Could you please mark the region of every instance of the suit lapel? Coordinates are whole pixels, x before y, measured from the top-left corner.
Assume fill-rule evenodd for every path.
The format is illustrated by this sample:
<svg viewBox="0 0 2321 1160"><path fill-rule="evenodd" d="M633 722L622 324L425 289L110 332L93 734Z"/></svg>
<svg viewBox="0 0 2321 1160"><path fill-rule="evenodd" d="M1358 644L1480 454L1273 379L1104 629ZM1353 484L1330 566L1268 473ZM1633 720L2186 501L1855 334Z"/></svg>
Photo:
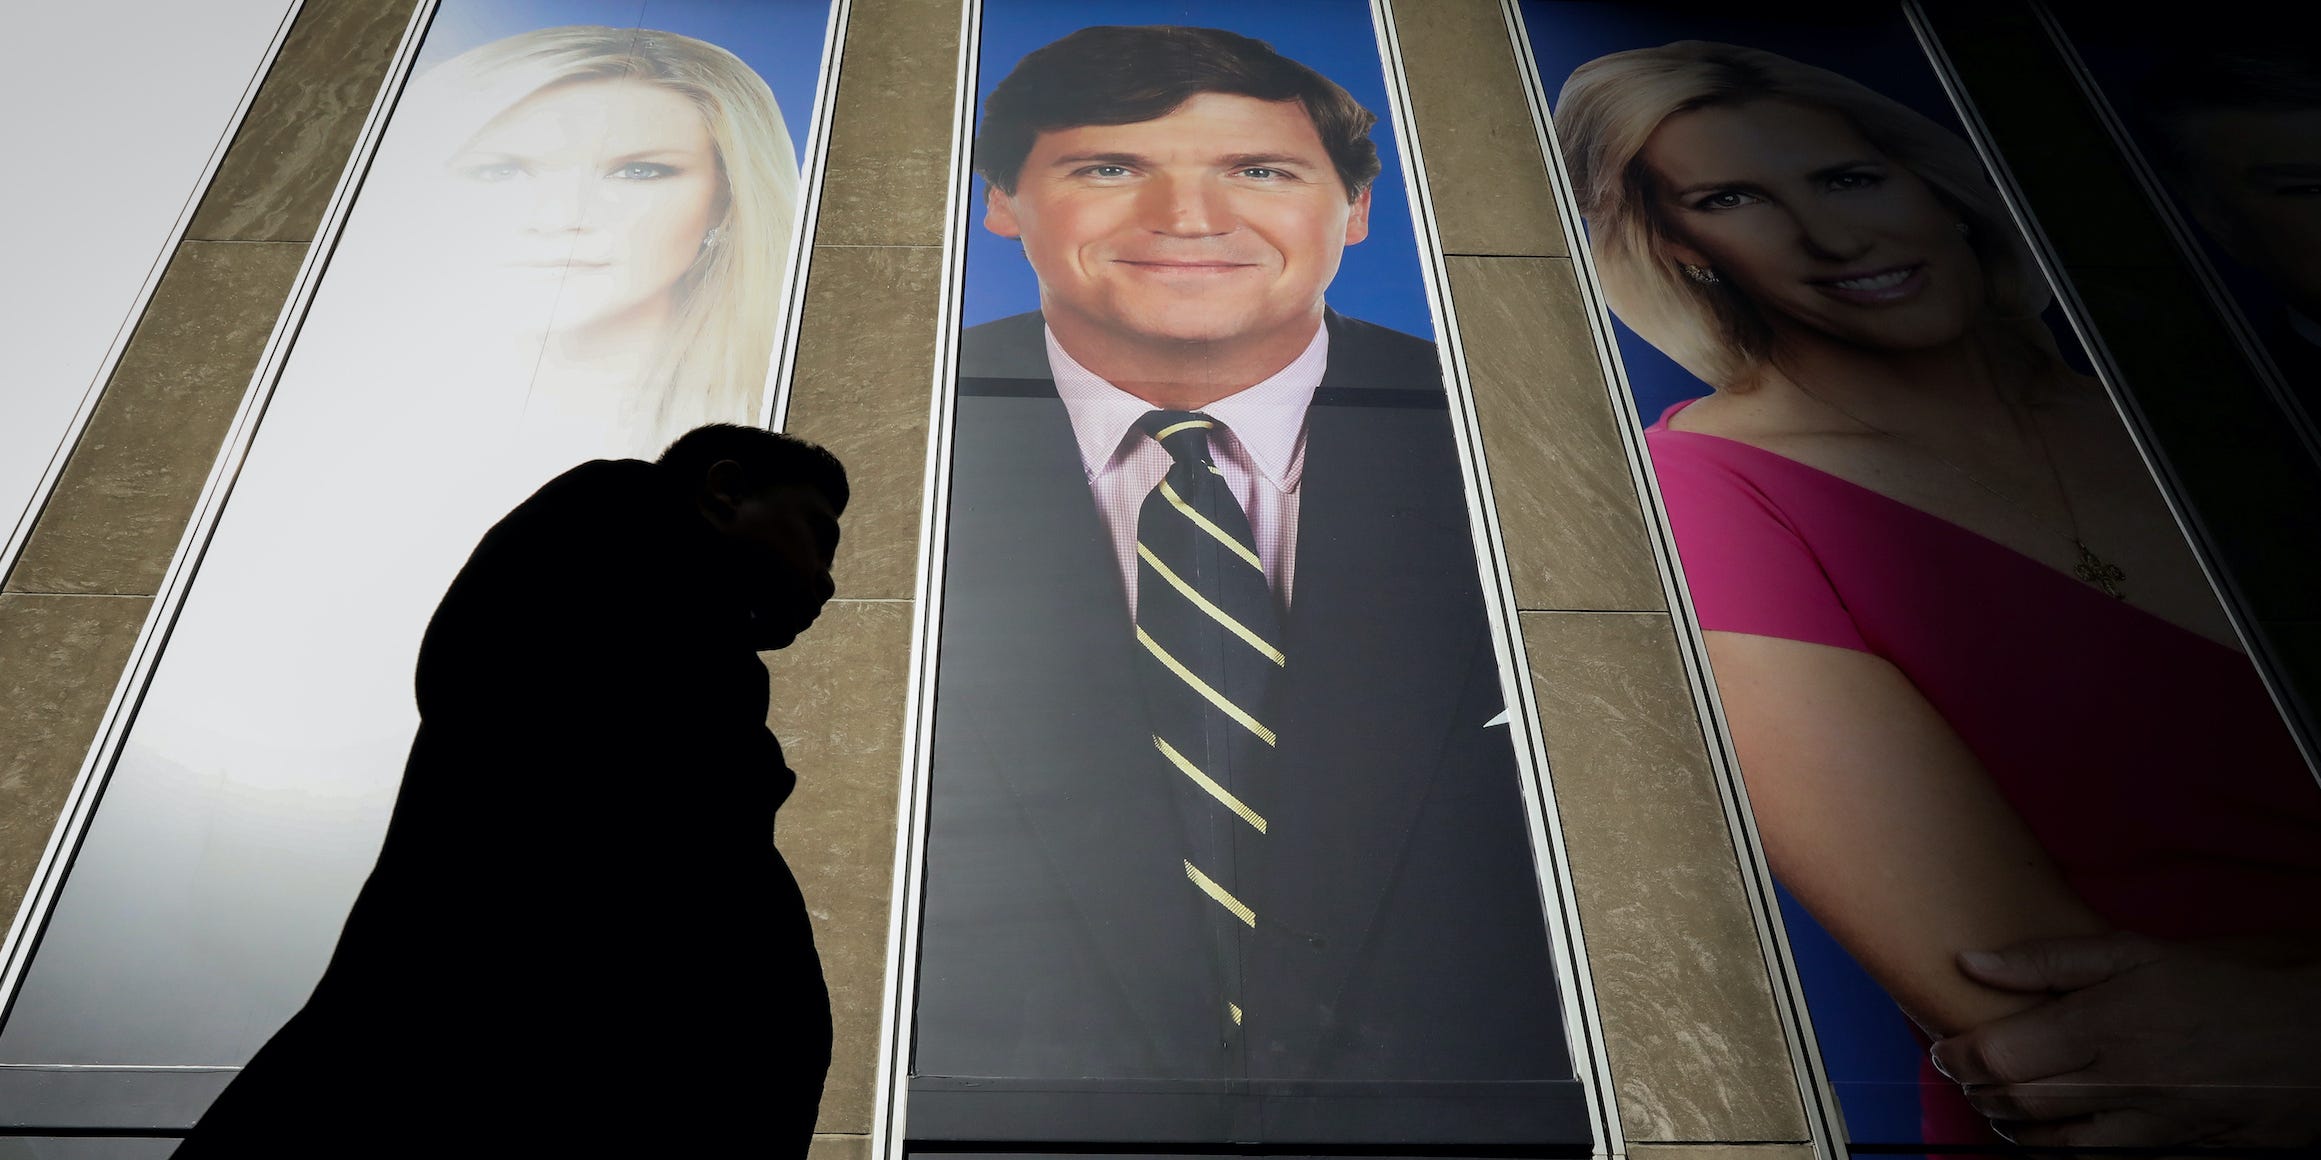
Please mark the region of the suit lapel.
<svg viewBox="0 0 2321 1160"><path fill-rule="evenodd" d="M1212 989L1197 896L1181 871L1183 852L1168 784L1156 770L1132 655L1133 635L1111 546L1090 495L1065 410L1046 381L1013 380L972 396L978 385L963 380L958 419L940 696L942 711L963 713L962 729L976 734L1031 836L1045 871L1075 911L1056 920L1079 932L1109 973L1108 988L1137 1018L1151 1066L1186 1065L1186 1031L1208 1032Z"/></svg>
<svg viewBox="0 0 2321 1160"><path fill-rule="evenodd" d="M1482 728L1483 720L1459 721L1476 648L1485 642L1469 525L1439 372L1431 363L1403 369L1413 381L1378 381L1379 360L1334 333L1329 370L1308 419L1307 461L1301 487L1297 579L1287 630L1289 673L1282 703L1285 805L1268 852L1291 868L1331 867L1324 887L1285 901L1281 917L1304 948L1306 980L1282 984L1329 1012L1366 955L1367 940L1400 873L1415 820L1438 774L1449 730ZM1310 1050L1328 1051L1327 1032Z"/></svg>

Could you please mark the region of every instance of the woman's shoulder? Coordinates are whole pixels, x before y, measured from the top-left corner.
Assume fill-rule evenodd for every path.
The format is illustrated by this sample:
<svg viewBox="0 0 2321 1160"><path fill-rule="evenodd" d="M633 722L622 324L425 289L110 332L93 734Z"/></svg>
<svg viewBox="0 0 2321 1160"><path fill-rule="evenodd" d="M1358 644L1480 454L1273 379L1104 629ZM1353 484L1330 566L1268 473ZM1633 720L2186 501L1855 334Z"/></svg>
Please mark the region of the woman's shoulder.
<svg viewBox="0 0 2321 1160"><path fill-rule="evenodd" d="M1811 470L1733 432L1733 428L1707 399L1682 401L1667 408L1644 432L1652 468L1664 490L1672 487L1729 487L1747 485L1757 489L1795 471Z"/></svg>
<svg viewBox="0 0 2321 1160"><path fill-rule="evenodd" d="M1853 434L1800 427L1791 416L1765 413L1762 409L1714 395L1671 405L1645 432L1652 467L1664 490L1672 486L1745 486L1751 490L1788 496L1793 501L1828 500L1849 496L1860 488L1837 469L1855 449L1845 445Z"/></svg>
<svg viewBox="0 0 2321 1160"><path fill-rule="evenodd" d="M1866 646L1833 588L1822 554L1827 535L1826 486L1818 471L1747 442L1668 421L1688 409L1680 405L1669 410L1645 432L1651 465L1683 563L1688 590L1702 628L1863 650Z"/></svg>

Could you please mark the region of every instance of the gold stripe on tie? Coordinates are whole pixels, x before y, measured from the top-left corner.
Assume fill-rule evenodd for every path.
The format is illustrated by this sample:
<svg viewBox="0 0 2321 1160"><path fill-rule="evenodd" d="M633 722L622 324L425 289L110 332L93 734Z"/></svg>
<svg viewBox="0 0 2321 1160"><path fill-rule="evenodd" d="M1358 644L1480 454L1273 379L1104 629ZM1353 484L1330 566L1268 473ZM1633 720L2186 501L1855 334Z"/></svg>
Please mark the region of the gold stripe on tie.
<svg viewBox="0 0 2321 1160"><path fill-rule="evenodd" d="M1233 1022L1238 1026L1242 1024L1244 1019L1244 1014L1242 1008L1237 1004L1229 1002L1227 1005Z"/></svg>
<svg viewBox="0 0 2321 1160"><path fill-rule="evenodd" d="M1245 560L1249 565L1262 571L1262 564L1255 552L1188 505L1164 478L1160 485L1161 492L1182 514Z"/></svg>
<svg viewBox="0 0 2321 1160"><path fill-rule="evenodd" d="M1212 421L1199 419L1180 422L1164 428L1152 437L1157 441L1165 441L1169 436L1188 429L1213 429L1214 425Z"/></svg>
<svg viewBox="0 0 2321 1160"><path fill-rule="evenodd" d="M1203 681L1164 649L1139 625L1136 630L1138 639L1164 666L1184 680L1205 698L1235 720L1249 729L1269 746L1277 745L1276 734Z"/></svg>
<svg viewBox="0 0 2321 1160"><path fill-rule="evenodd" d="M1200 594L1166 565L1140 541L1136 546L1137 554L1155 569L1157 573L1208 615L1278 666L1286 666L1286 659L1283 653Z"/></svg>
<svg viewBox="0 0 2321 1160"><path fill-rule="evenodd" d="M1260 834L1267 833L1267 821L1220 784L1212 779L1161 737L1154 735L1153 740L1160 751L1181 771L1212 796L1254 827Z"/></svg>
<svg viewBox="0 0 2321 1160"><path fill-rule="evenodd" d="M1183 865L1189 879L1204 892L1247 925L1254 928L1255 912L1194 866L1190 861L1186 860Z"/></svg>

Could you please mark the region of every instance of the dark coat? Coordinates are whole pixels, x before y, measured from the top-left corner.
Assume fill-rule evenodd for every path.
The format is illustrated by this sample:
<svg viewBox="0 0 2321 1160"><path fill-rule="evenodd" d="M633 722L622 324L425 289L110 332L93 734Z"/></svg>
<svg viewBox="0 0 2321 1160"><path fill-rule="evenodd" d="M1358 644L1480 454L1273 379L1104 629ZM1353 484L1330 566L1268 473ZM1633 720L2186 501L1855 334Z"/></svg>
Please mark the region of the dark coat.
<svg viewBox="0 0 2321 1160"><path fill-rule="evenodd" d="M1283 627L1288 666L1268 721L1280 732L1278 796L1246 898L1259 915L1245 977L1232 982L1248 1023L1233 1028L1204 944L1222 912L1187 882L1171 786L1146 728L1120 574L1046 363L1037 313L966 331L956 410L909 1133L920 1138L977 1134L997 1092L1097 1079L1341 1085L1503 1083L1514 1140L1554 1136L1576 1090L1521 793L1439 361L1431 342L1331 314L1329 364L1308 416L1294 599ZM1147 1125L1174 1139L1208 1130L1188 1124L1215 1111L1178 1108ZM1473 1105L1447 1119L1481 1123L1471 1143L1494 1138L1493 1111ZM1136 1137L1145 1129L1100 1116L1076 1129ZM1001 1120L1072 1118L1052 1105L1025 1105Z"/></svg>
<svg viewBox="0 0 2321 1160"><path fill-rule="evenodd" d="M421 721L383 848L312 998L225 1091L178 1155L190 1158L329 1155L690 1154L738 1132L778 1155L804 1155L830 1052L829 1006L802 898L772 839L775 812L796 781L766 725L767 674L743 632L747 615L721 540L650 463L597 460L555 479L492 528L451 586L423 639L416 681Z"/></svg>

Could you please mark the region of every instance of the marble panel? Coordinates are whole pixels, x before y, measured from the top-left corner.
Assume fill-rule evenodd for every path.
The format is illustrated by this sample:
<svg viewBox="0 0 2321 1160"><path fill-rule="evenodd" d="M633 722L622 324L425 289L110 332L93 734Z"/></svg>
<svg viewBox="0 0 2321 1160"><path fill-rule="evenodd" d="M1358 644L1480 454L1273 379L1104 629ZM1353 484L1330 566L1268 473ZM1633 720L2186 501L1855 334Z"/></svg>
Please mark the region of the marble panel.
<svg viewBox="0 0 2321 1160"><path fill-rule="evenodd" d="M0 594L0 916L12 916L22 900L152 603L145 597Z"/></svg>
<svg viewBox="0 0 2321 1160"><path fill-rule="evenodd" d="M779 814L777 842L804 890L833 1004L835 1045L818 1127L827 1132L868 1132L872 1121L887 952L887 933L901 772L901 741L907 702L913 608L912 602L838 600L829 605L816 625L789 649L764 655L773 680L769 721L799 777L798 789Z"/></svg>
<svg viewBox="0 0 2321 1160"><path fill-rule="evenodd" d="M921 247L817 247L810 272L785 430L825 445L846 464L853 496L844 517L844 543L835 571L839 595L851 599L906 599L914 595L941 270L941 250Z"/></svg>
<svg viewBox="0 0 2321 1160"><path fill-rule="evenodd" d="M806 1160L869 1160L869 1139L868 1135L846 1134L817 1134L812 1138Z"/></svg>
<svg viewBox="0 0 2321 1160"><path fill-rule="evenodd" d="M941 245L944 232L944 207L949 186L960 14L959 0L855 0L849 18L816 239L823 245Z"/></svg>
<svg viewBox="0 0 2321 1160"><path fill-rule="evenodd" d="M1720 800L1668 617L1659 614L1527 613L1521 619L1624 1131L1629 1141L1788 1141L1808 1138L1801 1099Z"/></svg>
<svg viewBox="0 0 2321 1160"><path fill-rule="evenodd" d="M1618 425L1628 421L1613 410L1572 265L1562 258L1450 258L1448 269L1516 597L1523 609L1658 610L1666 605Z"/></svg>
<svg viewBox="0 0 2321 1160"><path fill-rule="evenodd" d="M1701 1144L1636 1144L1629 1150L1629 1160L1813 1160L1815 1153L1809 1143L1705 1143Z"/></svg>
<svg viewBox="0 0 2321 1160"><path fill-rule="evenodd" d="M261 355L307 248L303 243L183 243L178 247L6 584L9 591L152 594L156 591Z"/></svg>
<svg viewBox="0 0 2321 1160"><path fill-rule="evenodd" d="M1487 255L1564 255L1568 249L1506 19L1497 0L1428 0L1399 7L1397 29L1441 243L1445 253Z"/></svg>
<svg viewBox="0 0 2321 1160"><path fill-rule="evenodd" d="M206 240L311 241L414 9L417 0L306 0L189 226L186 237Z"/></svg>

